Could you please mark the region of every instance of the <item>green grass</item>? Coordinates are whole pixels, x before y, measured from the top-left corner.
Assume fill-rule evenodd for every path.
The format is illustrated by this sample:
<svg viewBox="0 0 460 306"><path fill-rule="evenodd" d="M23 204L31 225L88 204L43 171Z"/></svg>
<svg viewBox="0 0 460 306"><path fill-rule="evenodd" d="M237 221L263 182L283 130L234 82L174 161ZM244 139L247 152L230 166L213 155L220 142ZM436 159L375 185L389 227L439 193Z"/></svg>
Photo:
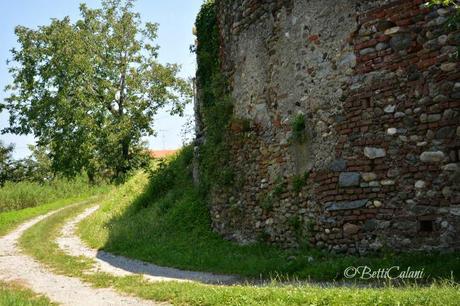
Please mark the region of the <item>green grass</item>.
<svg viewBox="0 0 460 306"><path fill-rule="evenodd" d="M36 294L29 290L22 287L18 285L8 284L0 282L0 306L40 306L57 305L52 303L45 297Z"/></svg>
<svg viewBox="0 0 460 306"><path fill-rule="evenodd" d="M65 221L83 211L90 204L83 204L78 206L65 209L41 221L25 232L20 241L21 248L56 272L77 277L97 287L112 287L120 291L138 296L142 298L160 301L169 301L177 305L396 305L455 305L460 297L459 286L451 283L447 283L422 287L418 287L414 285L402 288L387 287L378 289L370 289L354 287L340 288L322 288L317 286L303 285L293 285L279 286L272 284L262 287L258 287L246 285L230 286L205 285L197 283L188 283L166 282L148 283L139 276L131 277L117 277L102 273L87 273L93 262L87 258L70 256L61 251L54 241Z"/></svg>
<svg viewBox="0 0 460 306"><path fill-rule="evenodd" d="M62 178L58 178L52 181L42 184L27 181L15 183L8 182L2 187L0 187L0 213L2 212L22 209L30 207L34 207L42 204L47 203L61 199L72 197L77 197L97 192L102 186L91 186L86 178L81 176L70 180Z"/></svg>
<svg viewBox="0 0 460 306"><path fill-rule="evenodd" d="M374 269L400 266L402 270L410 266L412 270L424 268L425 274L431 278L460 279L460 254L434 254L422 253L400 254L384 253L368 257L334 255L306 247L296 250L283 250L263 244L240 246L224 240L211 230L211 224L208 208L193 185L191 179L191 151L188 147L168 164L161 166L149 177L141 172L124 185L114 190L102 204L101 209L80 224L79 229L83 238L90 246L126 256L162 265L195 270L234 274L250 277L281 275L303 279L336 280L343 278L343 272L347 267L366 265Z"/></svg>
<svg viewBox="0 0 460 306"><path fill-rule="evenodd" d="M41 205L34 207L27 208L15 211L9 211L0 213L0 236L2 236L23 222L34 217L41 215L68 205L77 202L83 201L88 199L91 195L81 195L83 196L58 200L53 202Z"/></svg>

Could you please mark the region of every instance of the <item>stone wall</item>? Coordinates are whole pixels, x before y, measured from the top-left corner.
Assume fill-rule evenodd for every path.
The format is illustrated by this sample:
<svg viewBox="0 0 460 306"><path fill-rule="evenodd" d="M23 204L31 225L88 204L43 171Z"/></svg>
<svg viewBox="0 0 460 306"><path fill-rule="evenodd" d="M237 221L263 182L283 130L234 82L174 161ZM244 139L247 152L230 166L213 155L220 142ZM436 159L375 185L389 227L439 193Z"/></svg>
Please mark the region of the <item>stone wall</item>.
<svg viewBox="0 0 460 306"><path fill-rule="evenodd" d="M460 77L457 49L460 43L460 33L444 26L451 10L443 8L426 8L420 0L393 1L275 0L222 0L217 2L221 42L222 71L229 80L234 109L228 140L231 146L230 165L236 175L232 187L221 187L213 190L210 205L213 227L226 238L245 243L261 240L292 248L304 242L335 252L360 253L387 247L397 250L460 249Z"/></svg>

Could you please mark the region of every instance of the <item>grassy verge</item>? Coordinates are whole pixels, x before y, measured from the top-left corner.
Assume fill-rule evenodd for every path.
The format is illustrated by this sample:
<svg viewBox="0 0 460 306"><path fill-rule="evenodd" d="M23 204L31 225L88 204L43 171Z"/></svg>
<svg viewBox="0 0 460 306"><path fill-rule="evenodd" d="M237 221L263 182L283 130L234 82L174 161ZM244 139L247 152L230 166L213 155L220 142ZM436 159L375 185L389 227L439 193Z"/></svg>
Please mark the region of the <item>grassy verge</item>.
<svg viewBox="0 0 460 306"><path fill-rule="evenodd" d="M56 201L50 203L15 211L9 211L0 213L0 236L5 235L9 231L23 222L34 217L41 215L68 205L77 202L86 200L92 195L90 194L77 197L63 199Z"/></svg>
<svg viewBox="0 0 460 306"><path fill-rule="evenodd" d="M0 305L5 306L40 306L57 305L52 303L45 297L38 295L27 289L21 287L21 286L13 284L7 284L0 281Z"/></svg>
<svg viewBox="0 0 460 306"><path fill-rule="evenodd" d="M98 287L112 287L122 292L135 295L145 299L150 299L160 301L169 301L179 305L303 305L307 304L322 305L396 305L437 305L441 304L454 305L460 297L458 285L453 284L435 285L424 287L410 286L403 288L395 288L389 287L377 289L370 289L353 287L343 288L321 288L316 286L296 285L277 286L273 284L264 287L246 286L227 286L205 285L197 283L188 283L166 282L150 283L145 281L140 277L117 277L102 273L87 273L93 261L87 258L70 256L61 251L54 241L65 221L84 210L89 204L83 204L76 207L67 208L36 224L25 233L20 241L20 246L28 253L45 264L56 272L77 277Z"/></svg>
<svg viewBox="0 0 460 306"><path fill-rule="evenodd" d="M192 154L190 147L186 149L168 163L160 167L150 176L140 173L120 188L114 189L102 205L101 209L80 224L79 229L83 239L91 246L129 257L164 265L187 269L235 274L251 277L282 275L303 279L336 280L343 278L343 271L350 266L368 266L375 270L397 266L403 271L409 267L413 270L424 269L425 273L430 279L445 278L458 280L460 276L460 254L435 254L421 253L401 254L383 253L376 256L362 257L329 254L305 247L298 250L283 250L263 244L240 246L224 240L211 230L211 224L208 208L200 195L192 184L190 167Z"/></svg>
<svg viewBox="0 0 460 306"><path fill-rule="evenodd" d="M101 188L106 188L103 186L94 186L90 185L85 177L81 176L73 179L57 178L51 181L42 184L35 182L27 182L27 181L15 183L8 182L2 187L0 187L0 212L18 210L30 207L34 207L45 203L49 203L61 199L72 197L79 197L99 192Z"/></svg>

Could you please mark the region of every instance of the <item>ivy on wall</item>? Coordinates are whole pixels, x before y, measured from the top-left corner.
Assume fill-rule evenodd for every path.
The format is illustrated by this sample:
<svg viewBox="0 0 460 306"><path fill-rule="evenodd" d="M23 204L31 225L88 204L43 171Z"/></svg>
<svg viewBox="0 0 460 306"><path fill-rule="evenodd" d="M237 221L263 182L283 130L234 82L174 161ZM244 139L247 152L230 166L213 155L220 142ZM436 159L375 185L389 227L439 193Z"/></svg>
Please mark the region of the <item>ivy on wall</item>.
<svg viewBox="0 0 460 306"><path fill-rule="evenodd" d="M205 141L200 148L200 186L203 192L207 192L214 187L230 186L233 182L233 170L227 165L229 160L229 150L228 141L225 141L233 110L229 96L226 81L221 71L221 65L219 55L220 38L219 34L216 5L214 1L208 0L202 6L195 23L197 39L198 43L196 48L197 60L197 85L199 89L200 110L204 127Z"/></svg>

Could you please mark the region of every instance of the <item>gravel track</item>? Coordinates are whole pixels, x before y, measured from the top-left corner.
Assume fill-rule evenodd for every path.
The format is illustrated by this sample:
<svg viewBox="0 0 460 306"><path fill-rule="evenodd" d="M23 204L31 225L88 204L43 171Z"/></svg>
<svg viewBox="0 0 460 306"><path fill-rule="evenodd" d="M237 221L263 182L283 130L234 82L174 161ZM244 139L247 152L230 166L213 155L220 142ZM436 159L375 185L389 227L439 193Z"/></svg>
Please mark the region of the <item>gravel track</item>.
<svg viewBox="0 0 460 306"><path fill-rule="evenodd" d="M62 229L60 237L57 240L59 247L68 254L72 256L83 256L94 259L96 263L94 269L98 271L105 272L118 276L122 276L136 274L142 274L144 278L150 281L196 281L204 283L221 284L233 284L241 281L239 277L232 275L225 275L202 272L189 271L166 267L157 266L157 265L112 254L104 251L92 249L86 246L76 234L76 228L79 222L86 218L96 211L99 207L94 205L66 223Z"/></svg>
<svg viewBox="0 0 460 306"><path fill-rule="evenodd" d="M95 305L99 306L130 305L167 305L164 303L157 303L140 299L135 297L123 295L112 289L106 288L94 288L83 282L77 278L54 274L41 264L33 259L33 258L22 253L17 246L19 238L28 229L37 223L51 215L61 210L61 209L32 219L24 223L8 234L0 238L0 280L8 282L18 282L33 290L34 292L45 295L52 301L63 305L80 306L88 306Z"/></svg>

